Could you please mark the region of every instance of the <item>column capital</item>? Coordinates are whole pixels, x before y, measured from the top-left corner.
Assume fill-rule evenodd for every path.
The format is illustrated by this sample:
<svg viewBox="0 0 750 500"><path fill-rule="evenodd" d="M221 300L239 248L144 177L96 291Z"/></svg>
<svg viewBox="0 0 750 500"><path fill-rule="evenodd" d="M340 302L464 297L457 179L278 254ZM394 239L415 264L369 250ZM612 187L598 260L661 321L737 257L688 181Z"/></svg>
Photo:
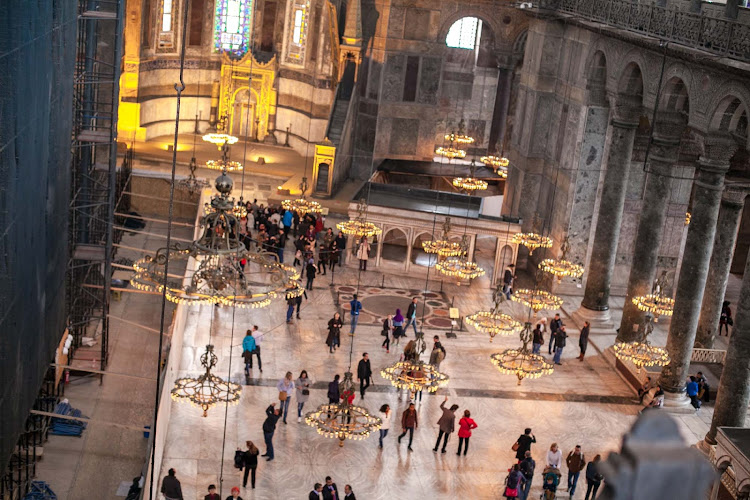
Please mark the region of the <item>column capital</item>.
<svg viewBox="0 0 750 500"><path fill-rule="evenodd" d="M734 205L740 208L744 206L745 200L750 192L750 182L737 182L727 181L724 190L722 197L722 203L728 205Z"/></svg>
<svg viewBox="0 0 750 500"><path fill-rule="evenodd" d="M641 97L636 95L619 93L614 98L614 106L612 118L612 125L622 128L637 128L639 123L643 108L641 104Z"/></svg>
<svg viewBox="0 0 750 500"><path fill-rule="evenodd" d="M679 145L682 135L687 125L687 118L683 112L663 111L658 114L656 121L652 125L654 128L653 140L654 144L661 144L669 146Z"/></svg>
<svg viewBox="0 0 750 500"><path fill-rule="evenodd" d="M738 149L737 143L730 133L726 132L713 132L706 135L703 139L703 153L699 160L702 166L704 163L710 165L726 165L727 171L729 167L729 161Z"/></svg>

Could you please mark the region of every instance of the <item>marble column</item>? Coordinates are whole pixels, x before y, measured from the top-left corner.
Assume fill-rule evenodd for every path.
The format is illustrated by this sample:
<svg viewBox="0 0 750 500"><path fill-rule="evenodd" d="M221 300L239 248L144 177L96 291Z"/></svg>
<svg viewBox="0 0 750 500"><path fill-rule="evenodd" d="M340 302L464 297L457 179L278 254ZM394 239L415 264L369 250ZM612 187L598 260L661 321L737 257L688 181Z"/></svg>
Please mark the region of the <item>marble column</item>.
<svg viewBox="0 0 750 500"><path fill-rule="evenodd" d="M640 108L629 103L622 104L622 98L618 98L611 123L612 127L611 140L599 206L599 212L592 251L588 267L588 274L582 307L583 311L578 310L582 316L598 316L590 318L605 322L610 321L609 308L609 295L620 231L633 146L640 113Z"/></svg>
<svg viewBox="0 0 750 500"><path fill-rule="evenodd" d="M666 346L671 359L670 363L663 368L660 380L662 389L684 402L685 380L688 374L709 265L716 228L720 202L724 184L724 177L729 168L729 160L736 150L737 146L731 135L714 133L704 139L705 152L698 161L698 167L694 185L692 216L687 235L679 277L676 288L675 305Z"/></svg>
<svg viewBox="0 0 750 500"><path fill-rule="evenodd" d="M710 429L706 435L702 444L702 448L707 449L707 445L715 445L718 427L726 426L733 427L745 427L745 422L750 401L750 365L747 361L750 357L750 258L747 259L739 300L736 310L735 325L730 339L720 380Z"/></svg>
<svg viewBox="0 0 750 500"><path fill-rule="evenodd" d="M722 197L707 279L701 309L696 338L695 347L712 349L719 325L720 313L726 290L731 263L744 204L750 185L746 184L727 184Z"/></svg>
<svg viewBox="0 0 750 500"><path fill-rule="evenodd" d="M685 119L681 114L661 112L661 121L656 123L649 157L648 173L636 237L625 302L617 341L633 341L637 336L637 329L645 315L633 305L632 298L651 292L656 272L658 255L665 218L670 199L670 193L675 163L677 162L681 135L685 125Z"/></svg>

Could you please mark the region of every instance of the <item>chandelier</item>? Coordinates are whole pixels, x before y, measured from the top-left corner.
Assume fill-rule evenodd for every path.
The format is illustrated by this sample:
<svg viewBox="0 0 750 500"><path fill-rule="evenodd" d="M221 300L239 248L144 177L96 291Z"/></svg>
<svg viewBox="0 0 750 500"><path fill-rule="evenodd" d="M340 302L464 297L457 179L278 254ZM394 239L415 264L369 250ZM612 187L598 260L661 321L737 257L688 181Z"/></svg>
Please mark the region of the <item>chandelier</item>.
<svg viewBox="0 0 750 500"><path fill-rule="evenodd" d="M345 440L364 440L372 433L380 429L382 421L379 417L371 415L367 408L349 403L348 394L355 394L355 389L352 373L347 371L344 375L344 380L340 383L339 390L343 397L341 401L337 403L322 404L314 411L308 412L305 416L306 424L314 427L319 434L326 437L339 439L339 446L343 447Z"/></svg>
<svg viewBox="0 0 750 500"><path fill-rule="evenodd" d="M275 254L258 250L249 253L239 238L239 221L233 213L234 200L229 198L233 182L225 172L216 179L216 189L221 193L211 199L212 212L202 218L203 233L200 238L187 245L175 244L171 247L159 249L153 257L149 255L135 262L133 266L135 272L130 282L135 288L150 292L164 292L167 299L175 303L198 304L215 304L251 308L265 307L276 297L292 298L301 295L303 291L298 282L299 276L295 268L279 263ZM168 275L164 272L168 256L170 262L180 261L185 262L192 257L200 263L186 284L180 276Z"/></svg>
<svg viewBox="0 0 750 500"><path fill-rule="evenodd" d="M490 357L492 363L504 374L514 375L517 377L519 386L524 378L538 378L544 375L550 375L553 371L553 366L541 355L532 353L529 349L529 344L533 337L531 322L526 322L520 334L522 346L516 349L506 349L498 353L493 353Z"/></svg>
<svg viewBox="0 0 750 500"><path fill-rule="evenodd" d="M461 255L463 252L461 242L449 242L448 235L451 229L450 217L446 217L443 226L443 233L441 239L424 241L422 245L425 252L431 254L437 254L442 257L449 257Z"/></svg>
<svg viewBox="0 0 750 500"><path fill-rule="evenodd" d="M452 182L453 186L471 192L482 190L486 190L488 187L488 183L475 177L475 163L473 159L470 168L470 177L464 177L454 178Z"/></svg>
<svg viewBox="0 0 750 500"><path fill-rule="evenodd" d="M489 333L491 343L497 334L505 336L514 334L520 331L522 327L521 323L515 320L510 315L500 313L500 306L507 299L502 290L502 284L498 284L493 294L494 308L489 311L480 311L466 317L466 322L480 332Z"/></svg>
<svg viewBox="0 0 750 500"><path fill-rule="evenodd" d="M647 337L652 333L654 326L655 319L651 314L647 314L638 329L638 337L635 341L629 342L618 342L614 344L613 348L615 356L619 359L629 361L635 365L639 372L642 367L659 366L664 366L670 363L670 358L666 349L651 345Z"/></svg>
<svg viewBox="0 0 750 500"><path fill-rule="evenodd" d="M451 146L447 147L441 147L436 148L435 153L450 159L459 158L465 158L466 154L466 151L461 149L455 148Z"/></svg>
<svg viewBox="0 0 750 500"><path fill-rule="evenodd" d="M509 165L509 159L505 157L501 157L490 155L486 156L480 157L480 161L486 165L496 170L503 168L507 168Z"/></svg>
<svg viewBox="0 0 750 500"><path fill-rule="evenodd" d="M448 376L440 372L432 365L419 360L406 360L399 361L382 369L381 376L390 381L392 385L400 389L405 389L414 392L425 390L429 392L436 392L438 388L447 384L449 380Z"/></svg>
<svg viewBox="0 0 750 500"><path fill-rule="evenodd" d="M203 411L203 417L207 417L208 410L219 403L238 404L241 392L241 386L223 379L215 375L210 371L217 365L217 358L213 351L214 345L206 345L206 352L200 357L201 365L205 368L205 372L198 377L185 377L176 380L171 391L171 398L176 401L189 401L192 405L201 407Z"/></svg>
<svg viewBox="0 0 750 500"><path fill-rule="evenodd" d="M357 206L358 216L354 219L338 223L337 228L346 235L353 235L358 238L367 237L373 237L382 233L382 229L377 226L373 223L366 221L367 205L364 199L360 199Z"/></svg>
<svg viewBox="0 0 750 500"><path fill-rule="evenodd" d="M660 277L654 285L652 293L631 298L632 302L638 309L654 316L653 322L658 322L658 316L672 316L674 307L675 300L665 295L665 290L668 284L666 271L663 271Z"/></svg>
<svg viewBox="0 0 750 500"><path fill-rule="evenodd" d="M220 151L228 145L232 145L238 142L239 138L227 133L226 126L229 117L225 114L217 121L215 130L209 132L202 136L202 140L216 145ZM228 100L228 94L227 96L227 102Z"/></svg>
<svg viewBox="0 0 750 500"><path fill-rule="evenodd" d="M525 246L529 249L529 255L532 255L534 250L538 248L551 248L553 243L553 239L536 233L515 233L511 241L515 244L519 244Z"/></svg>
<svg viewBox="0 0 750 500"><path fill-rule="evenodd" d="M551 310L559 309L563 303L563 299L544 290L534 289L519 289L513 291L511 298L512 300L520 303L527 307L529 307L536 313L544 309Z"/></svg>
<svg viewBox="0 0 750 500"><path fill-rule="evenodd" d="M687 226L690 224L691 220L692 217L691 212L686 212L685 217L685 226Z"/></svg>
<svg viewBox="0 0 750 500"><path fill-rule="evenodd" d="M462 117L458 124L458 132L452 132L444 136L445 140L452 143L465 144L472 144L476 141L473 137L469 136L464 133L465 123Z"/></svg>
<svg viewBox="0 0 750 500"><path fill-rule="evenodd" d="M483 276L486 271L475 262L469 261L467 256L468 252L468 245L467 236L465 233L460 244L461 253L457 256L447 258L439 262L435 265L436 269L443 275L450 277L456 277L460 280L471 280Z"/></svg>
<svg viewBox="0 0 750 500"><path fill-rule="evenodd" d="M282 206L285 210L289 210L293 212L297 212L301 217L308 213L316 214L322 212L322 208L319 202L305 199L304 195L308 188L307 178L303 177L300 185L299 186L301 190L301 194L300 198L292 200L288 199L282 201Z"/></svg>
<svg viewBox="0 0 750 500"><path fill-rule="evenodd" d="M239 171L243 170L243 166L240 162L228 160L208 160L205 164L207 168L214 170L220 170L232 172L233 171Z"/></svg>
<svg viewBox="0 0 750 500"><path fill-rule="evenodd" d="M575 279L583 277L584 270L583 266L571 262L566 259L567 254L570 249L569 238L566 236L561 247L561 259L546 259L539 263L539 269L553 275L557 278L558 283L561 283L563 277L571 277Z"/></svg>
<svg viewBox="0 0 750 500"><path fill-rule="evenodd" d="M241 201L237 201L237 202L233 204L230 210L236 217L240 218L247 217L248 212L245 204ZM209 201L204 204L204 215L207 215L216 211Z"/></svg>
<svg viewBox="0 0 750 500"><path fill-rule="evenodd" d="M196 179L195 173L197 166L196 158L193 156L190 161L189 166L190 172L189 177L176 181L175 186L179 190L187 192L192 195L210 186L209 182L204 179Z"/></svg>

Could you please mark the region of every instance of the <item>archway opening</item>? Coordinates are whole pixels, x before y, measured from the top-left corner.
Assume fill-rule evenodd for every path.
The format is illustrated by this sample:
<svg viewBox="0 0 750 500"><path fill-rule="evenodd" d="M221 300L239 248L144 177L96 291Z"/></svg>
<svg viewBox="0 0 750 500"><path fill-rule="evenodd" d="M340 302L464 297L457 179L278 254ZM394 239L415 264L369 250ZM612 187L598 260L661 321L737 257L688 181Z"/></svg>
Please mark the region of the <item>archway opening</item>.
<svg viewBox="0 0 750 500"><path fill-rule="evenodd" d="M406 259L407 255L408 245L406 234L399 229L392 229L383 235L382 243L381 260L403 263Z"/></svg>
<svg viewBox="0 0 750 500"><path fill-rule="evenodd" d="M422 233L415 238L412 247L411 262L416 265L424 267L433 267L437 261L437 255L433 254L429 254L425 252L422 245L424 241L433 240L433 235L426 233Z"/></svg>

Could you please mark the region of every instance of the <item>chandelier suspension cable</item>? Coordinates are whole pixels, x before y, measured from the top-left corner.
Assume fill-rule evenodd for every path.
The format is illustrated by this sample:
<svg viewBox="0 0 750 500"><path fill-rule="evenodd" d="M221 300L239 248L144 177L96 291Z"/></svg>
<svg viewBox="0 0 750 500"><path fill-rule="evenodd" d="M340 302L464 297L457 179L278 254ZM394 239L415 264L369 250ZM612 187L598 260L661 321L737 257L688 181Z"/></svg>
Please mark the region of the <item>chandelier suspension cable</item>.
<svg viewBox="0 0 750 500"><path fill-rule="evenodd" d="M176 92L176 108L171 171L170 177L169 200L166 239L167 248L171 247L172 227L174 215L174 195L178 146L179 123L182 93L185 89L184 74L186 46L186 38L188 22L188 12L191 0L185 0L183 8L182 33L180 51L179 82L173 85ZM153 488L155 469L156 434L157 430L156 424L159 410L160 394L161 367L166 305L167 286L169 265L169 252L167 252L165 259L164 287L162 287L160 311L159 335L156 372L156 382L154 416L152 426L151 473L149 485L149 499L153 500Z"/></svg>
<svg viewBox="0 0 750 500"><path fill-rule="evenodd" d="M244 191L245 165L247 165L248 136L248 132L250 129L250 114L248 111L246 118L246 124L243 154L243 166L241 178L240 200L243 200ZM248 102L252 97L252 88L254 59L254 53L253 51L255 42L254 37L251 41L249 49L250 61L250 68L248 80ZM256 135L257 133L257 127L256 129Z"/></svg>
<svg viewBox="0 0 750 500"><path fill-rule="evenodd" d="M226 394L224 420L223 427L222 446L220 472L219 483L219 496L222 497L224 474L224 465L227 427L228 423L228 412L230 404L230 394L228 391ZM227 382L231 383L231 380L234 343L235 319L237 309L234 305L232 308L232 315L231 330L229 348L229 358L227 378ZM235 286L237 286L237 278L235 278Z"/></svg>

